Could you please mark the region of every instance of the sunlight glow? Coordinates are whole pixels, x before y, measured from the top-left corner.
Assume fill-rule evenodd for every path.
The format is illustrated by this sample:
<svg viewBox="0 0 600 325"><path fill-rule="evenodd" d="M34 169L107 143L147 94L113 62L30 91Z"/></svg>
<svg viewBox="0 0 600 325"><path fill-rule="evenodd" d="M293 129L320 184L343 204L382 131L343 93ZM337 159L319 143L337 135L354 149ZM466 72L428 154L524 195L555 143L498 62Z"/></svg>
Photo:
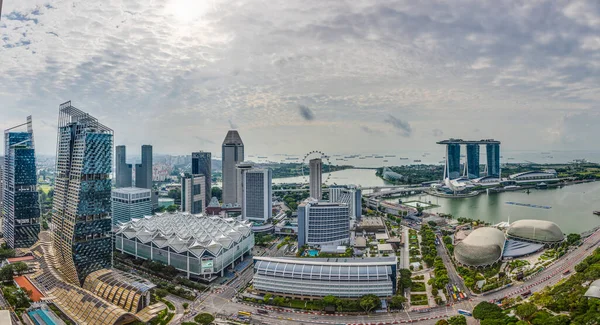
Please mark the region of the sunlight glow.
<svg viewBox="0 0 600 325"><path fill-rule="evenodd" d="M207 13L213 9L213 0L172 0L167 4L166 9L167 13L174 16L179 22L184 23L190 23L194 21L199 20Z"/></svg>

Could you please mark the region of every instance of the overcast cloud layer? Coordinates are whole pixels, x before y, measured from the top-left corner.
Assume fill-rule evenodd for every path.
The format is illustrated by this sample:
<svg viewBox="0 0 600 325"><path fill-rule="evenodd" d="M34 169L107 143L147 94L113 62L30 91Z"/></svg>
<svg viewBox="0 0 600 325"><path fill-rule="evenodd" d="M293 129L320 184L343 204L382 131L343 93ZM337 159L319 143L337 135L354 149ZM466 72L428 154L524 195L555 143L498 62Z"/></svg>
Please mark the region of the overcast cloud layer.
<svg viewBox="0 0 600 325"><path fill-rule="evenodd" d="M157 153L186 153L201 149L217 153L228 128L237 126L249 153L301 153L316 149L328 152L396 152L406 149L433 148L442 137L493 138L501 140L505 149L596 149L600 132L600 5L598 1L303 1L135 0L69 1L5 0L0 25L0 129L24 122L26 115L33 115L38 153L55 153L57 105L68 100L115 130L115 143L134 146L153 144Z"/></svg>

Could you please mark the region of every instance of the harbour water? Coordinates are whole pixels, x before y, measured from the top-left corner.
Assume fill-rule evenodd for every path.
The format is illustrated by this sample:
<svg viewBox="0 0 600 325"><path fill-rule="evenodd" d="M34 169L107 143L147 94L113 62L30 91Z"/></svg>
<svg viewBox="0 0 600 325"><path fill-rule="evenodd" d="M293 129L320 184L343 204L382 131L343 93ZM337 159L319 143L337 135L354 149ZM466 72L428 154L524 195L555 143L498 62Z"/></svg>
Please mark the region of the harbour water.
<svg viewBox="0 0 600 325"><path fill-rule="evenodd" d="M416 200L435 204L440 206L426 211L448 213L456 217L463 217L483 220L493 224L508 220L513 221L524 219L538 219L551 221L557 223L565 233L578 232L583 232L600 225L600 216L593 215L593 210L600 210L600 182L582 184L566 186L562 188L540 190L532 189L528 195L525 191L506 192L490 194L482 194L476 197L455 199L441 198L428 195L420 195L402 198L403 201ZM361 169L349 169L332 173L327 184L355 184L365 187L385 185L384 181L375 175L375 170ZM273 184L292 183L303 183L303 177L293 177L287 178L274 179ZM526 205L549 207L545 208L531 207ZM397 198L388 201L398 202Z"/></svg>
<svg viewBox="0 0 600 325"><path fill-rule="evenodd" d="M506 192L480 195L475 197L455 199L437 197L429 195L418 195L402 198L403 201L417 200L424 202L430 202L440 207L428 209L429 212L438 212L451 214L456 217L463 217L482 220L494 224L510 219L511 222L522 219L538 219L552 221L559 225L565 233L578 232L584 232L600 225L600 217L592 214L593 210L600 210L600 181L582 184L566 186L561 188L538 190L532 189L529 194L524 191ZM390 199L387 201L398 202L398 199Z"/></svg>

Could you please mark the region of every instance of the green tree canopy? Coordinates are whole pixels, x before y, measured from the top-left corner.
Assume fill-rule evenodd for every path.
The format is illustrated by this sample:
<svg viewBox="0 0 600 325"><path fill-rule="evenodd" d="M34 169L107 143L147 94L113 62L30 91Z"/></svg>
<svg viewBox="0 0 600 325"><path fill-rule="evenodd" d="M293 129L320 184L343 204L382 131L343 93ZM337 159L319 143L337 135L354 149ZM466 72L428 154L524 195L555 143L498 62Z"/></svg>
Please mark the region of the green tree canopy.
<svg viewBox="0 0 600 325"><path fill-rule="evenodd" d="M467 321L465 316L461 315L457 315L457 316L450 317L447 322L451 325L467 325Z"/></svg>
<svg viewBox="0 0 600 325"><path fill-rule="evenodd" d="M532 303L524 303L516 307L516 315L520 317L523 320L529 321L534 314L538 311L537 307Z"/></svg>
<svg viewBox="0 0 600 325"><path fill-rule="evenodd" d="M371 294L367 294L369 295L365 295L360 298L359 304L362 309L368 313L372 311L381 307L381 302L380 298L375 295Z"/></svg>
<svg viewBox="0 0 600 325"><path fill-rule="evenodd" d="M478 320L493 319L502 319L504 316L500 307L495 304L483 301L476 306L473 311L473 317Z"/></svg>
<svg viewBox="0 0 600 325"><path fill-rule="evenodd" d="M324 297L323 298L323 304L326 306L335 306L337 302L338 298L332 295L328 295Z"/></svg>
<svg viewBox="0 0 600 325"><path fill-rule="evenodd" d="M214 320L214 318L211 314L205 313L200 313L194 317L194 319L197 323L205 325L211 324Z"/></svg>
<svg viewBox="0 0 600 325"><path fill-rule="evenodd" d="M403 303L405 303L407 299L404 297L400 295L393 296L390 302L390 307L393 309L403 309Z"/></svg>
<svg viewBox="0 0 600 325"><path fill-rule="evenodd" d="M567 242L569 245L573 245L577 243L581 240L581 235L576 233L572 233L567 235Z"/></svg>

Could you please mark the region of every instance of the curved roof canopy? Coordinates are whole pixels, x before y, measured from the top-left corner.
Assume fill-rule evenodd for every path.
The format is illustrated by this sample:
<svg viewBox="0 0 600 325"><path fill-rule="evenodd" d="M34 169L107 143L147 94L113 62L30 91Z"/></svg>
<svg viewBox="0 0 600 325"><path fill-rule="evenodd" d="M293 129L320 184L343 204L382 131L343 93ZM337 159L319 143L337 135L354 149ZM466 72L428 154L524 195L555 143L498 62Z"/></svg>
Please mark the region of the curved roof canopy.
<svg viewBox="0 0 600 325"><path fill-rule="evenodd" d="M179 253L189 252L200 258L206 250L215 256L239 243L251 234L251 224L247 222L241 222L231 218L223 218L216 216L206 216L199 214L195 215L183 212L165 213L132 220L120 226L116 233L121 234L129 239L136 238L143 243L153 242L159 248L169 247Z"/></svg>
<svg viewBox="0 0 600 325"><path fill-rule="evenodd" d="M564 236L562 230L553 222L542 220L534 220L526 219L516 221L511 224L507 231L507 236L526 240L544 243L554 243L564 241Z"/></svg>
<svg viewBox="0 0 600 325"><path fill-rule="evenodd" d="M600 298L600 279L593 281L590 285L588 289L585 293L584 295L585 297Z"/></svg>
<svg viewBox="0 0 600 325"><path fill-rule="evenodd" d="M455 246L454 253L456 260L462 264L472 266L484 266L493 264L501 258L504 246L505 238L503 232L495 228L489 227L476 228L473 232L472 232L462 241Z"/></svg>

